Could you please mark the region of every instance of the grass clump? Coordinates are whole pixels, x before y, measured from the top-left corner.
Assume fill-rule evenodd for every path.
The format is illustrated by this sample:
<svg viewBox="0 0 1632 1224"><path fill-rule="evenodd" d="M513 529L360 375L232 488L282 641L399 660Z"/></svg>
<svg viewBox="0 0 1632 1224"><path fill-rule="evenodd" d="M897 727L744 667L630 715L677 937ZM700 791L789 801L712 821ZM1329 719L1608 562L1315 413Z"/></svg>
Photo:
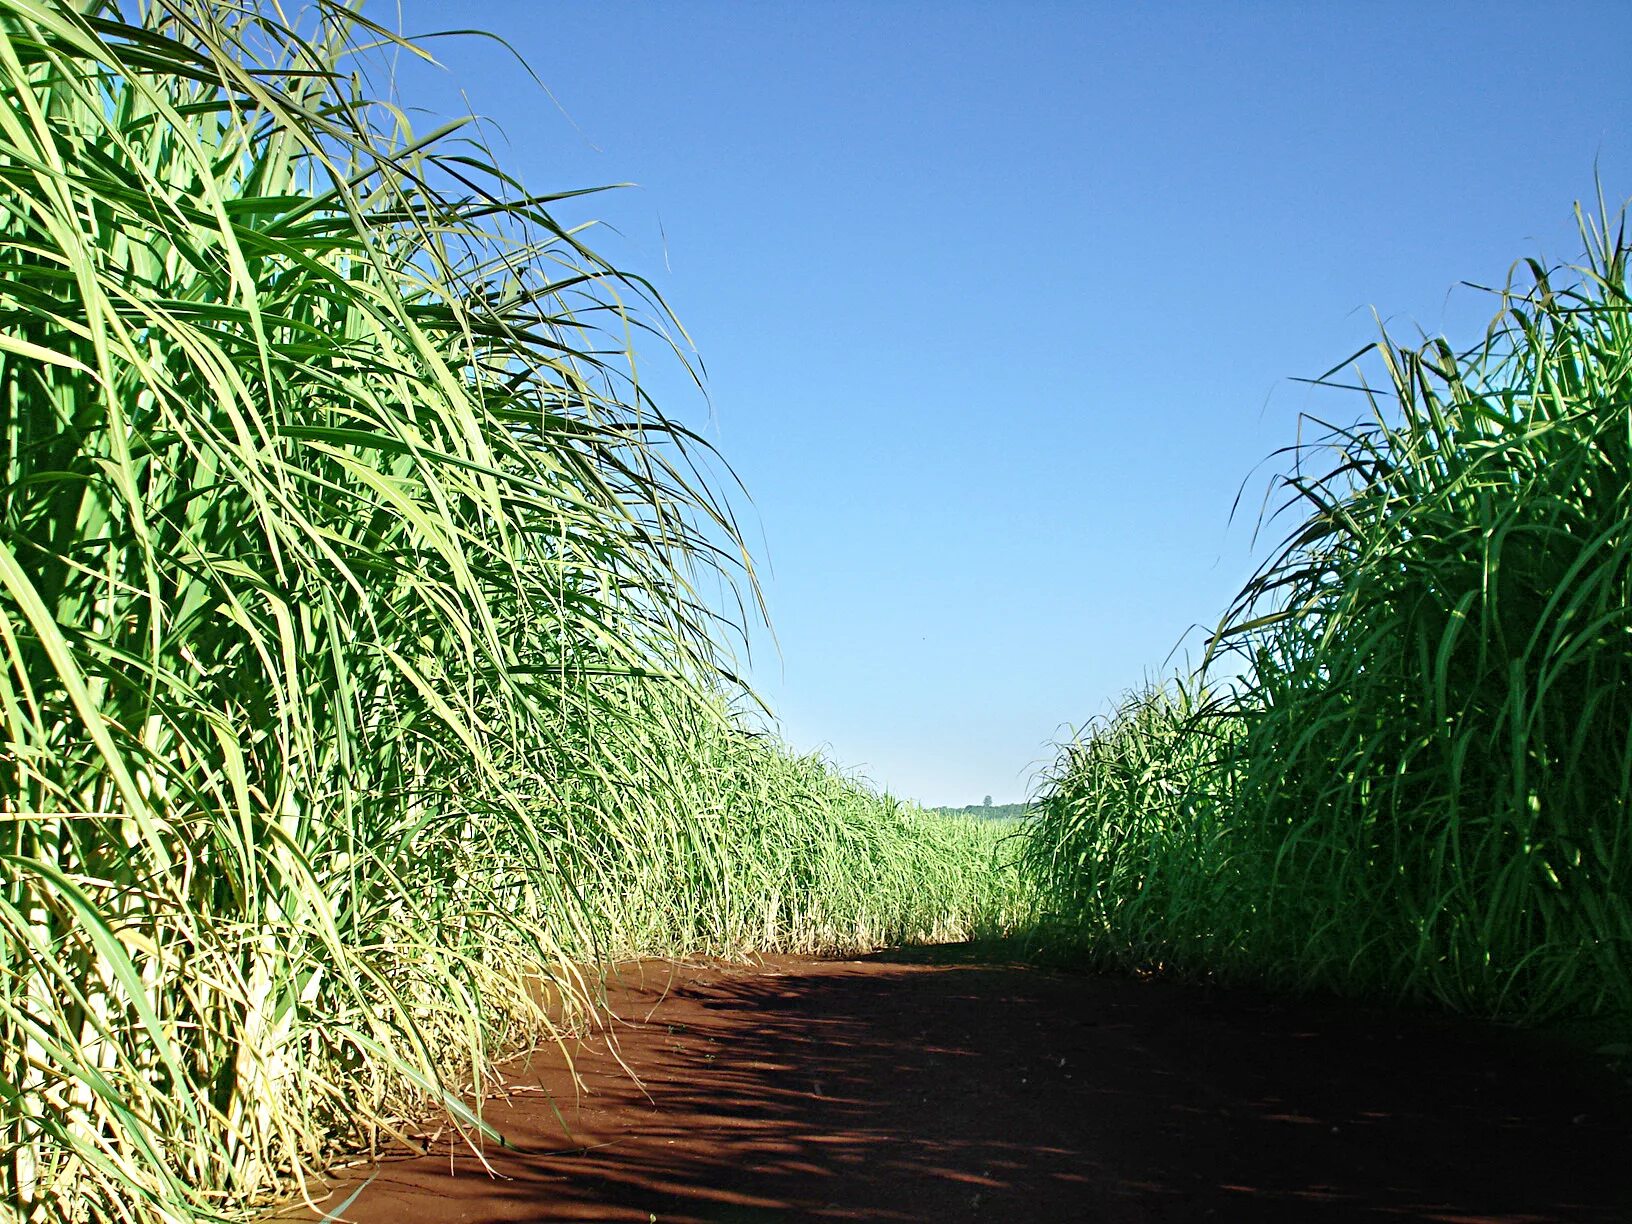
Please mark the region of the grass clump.
<svg viewBox="0 0 1632 1224"><path fill-rule="evenodd" d="M0 0L0 955L0 1202L20 1221L232 1219L338 1151L388 1137L430 1106L468 1130L487 1129L459 1095L480 1085L494 1056L551 1034L541 998L587 1007L593 962L606 954L695 947L824 946L933 932L973 901L966 856L981 850L736 729L726 714L728 624L696 592L716 575L753 605L752 577L728 509L704 478L706 448L640 390L628 337L663 340L666 311L642 280L607 264L553 214L563 198L525 194L458 126L415 133L390 95L370 89L385 56L422 52L340 4L317 4L296 27L274 6L191 0L38 4Z"/></svg>
<svg viewBox="0 0 1632 1224"><path fill-rule="evenodd" d="M1063 755L1028 832L1027 862L1056 918L1107 954L1231 971L1286 984L1431 999L1463 1011L1531 1019L1632 1014L1632 342L1625 235L1605 211L1603 223L1582 222L1588 257L1563 274L1526 262L1527 286L1501 293L1501 311L1481 345L1461 354L1441 340L1416 348L1378 345L1387 394L1368 394L1370 418L1304 450L1283 483L1300 523L1235 602L1197 679L1138 696Z"/></svg>
<svg viewBox="0 0 1632 1224"><path fill-rule="evenodd" d="M1036 928L1028 938L1051 955L1066 953L1109 965L1181 961L1211 966L1231 955L1228 938L1220 942L1211 914L1230 911L1222 896L1239 870L1230 864L1237 847L1224 814L1230 810L1231 773L1222 766L1237 726L1226 720L1209 732L1200 722L1208 694L1193 685L1176 684L1129 695L1112 714L1086 726L1062 751L1021 834L1020 869L1036 903Z"/></svg>
<svg viewBox="0 0 1632 1224"><path fill-rule="evenodd" d="M842 773L820 756L795 754L773 735L752 731L717 699L698 709L691 698L648 688L629 697L642 703L641 717L606 725L596 737L601 759L649 782L637 796L609 777L580 787L573 798L576 813L560 832L577 840L568 866L576 889L596 906L605 955L619 957L649 953L842 952L900 943L961 939L1001 928L1015 920L1017 878L1000 847L1005 829L975 818L949 817L897 801Z"/></svg>

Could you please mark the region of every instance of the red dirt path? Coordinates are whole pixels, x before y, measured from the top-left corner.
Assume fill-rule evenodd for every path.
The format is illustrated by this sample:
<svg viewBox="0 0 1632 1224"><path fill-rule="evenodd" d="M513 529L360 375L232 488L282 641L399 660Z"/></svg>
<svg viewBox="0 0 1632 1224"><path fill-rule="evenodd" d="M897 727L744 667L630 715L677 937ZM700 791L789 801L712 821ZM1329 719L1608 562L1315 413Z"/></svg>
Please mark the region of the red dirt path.
<svg viewBox="0 0 1632 1224"><path fill-rule="evenodd" d="M771 958L755 966L645 964L627 968L611 992L621 1056L645 1084L638 1088L597 1036L574 1047L585 1092L576 1096L558 1051L511 1070L518 1092L486 1114L515 1147L488 1151L497 1179L465 1151L391 1160L337 1186L328 1211L374 1174L344 1216L364 1224L586 1220L673 1224L809 1220L950 1221L1158 1220L1507 1222L1632 1220L1632 1107L1620 1083L1538 1039L1435 1017L1152 981L883 954L855 962ZM538 1088L556 1095L558 1116Z"/></svg>

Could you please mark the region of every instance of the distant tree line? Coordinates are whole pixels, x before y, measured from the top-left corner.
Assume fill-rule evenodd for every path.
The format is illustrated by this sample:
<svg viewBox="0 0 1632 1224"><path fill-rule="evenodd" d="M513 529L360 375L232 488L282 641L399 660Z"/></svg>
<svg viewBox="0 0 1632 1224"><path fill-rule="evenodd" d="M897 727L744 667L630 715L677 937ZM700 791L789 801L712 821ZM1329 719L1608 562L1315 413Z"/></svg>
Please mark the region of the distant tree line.
<svg viewBox="0 0 1632 1224"><path fill-rule="evenodd" d="M982 804L972 804L962 807L932 807L925 810L951 815L969 815L993 819L1020 819L1028 813L1029 805L1024 803L994 805L991 801L991 797L987 796Z"/></svg>

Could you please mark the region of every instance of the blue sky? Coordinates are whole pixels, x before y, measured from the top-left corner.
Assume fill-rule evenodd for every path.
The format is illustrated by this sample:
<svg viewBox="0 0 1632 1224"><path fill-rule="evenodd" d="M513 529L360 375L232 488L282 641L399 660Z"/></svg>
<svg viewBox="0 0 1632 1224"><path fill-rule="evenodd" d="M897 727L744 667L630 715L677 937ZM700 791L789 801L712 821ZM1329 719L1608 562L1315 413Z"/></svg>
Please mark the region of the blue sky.
<svg viewBox="0 0 1632 1224"><path fill-rule="evenodd" d="M1570 208L1592 193L1595 168L1613 205L1632 195L1632 77L1617 65L1632 41L1632 5L849 3L405 3L400 18L409 33L474 26L502 36L548 87L548 96L496 42L458 38L432 44L447 71L403 70L403 101L445 113L471 108L497 126L499 158L536 191L630 182L639 186L561 208L561 220L608 222L590 244L654 280L695 341L710 392L706 403L670 369L648 373L670 413L704 430L749 488L748 520L781 652L757 636L751 674L795 747L819 750L897 794L933 804L1022 799L1055 740L1155 673L1192 626L1213 623L1264 551L1251 542L1272 451L1295 440L1300 411L1354 420L1359 401L1302 385L1375 338L1374 308L1401 340L1420 330L1474 340L1493 307L1458 281L1499 282L1522 256L1571 261L1580 252ZM394 25L399 7L383 0L364 11ZM1245 480L1244 513L1228 519Z"/></svg>

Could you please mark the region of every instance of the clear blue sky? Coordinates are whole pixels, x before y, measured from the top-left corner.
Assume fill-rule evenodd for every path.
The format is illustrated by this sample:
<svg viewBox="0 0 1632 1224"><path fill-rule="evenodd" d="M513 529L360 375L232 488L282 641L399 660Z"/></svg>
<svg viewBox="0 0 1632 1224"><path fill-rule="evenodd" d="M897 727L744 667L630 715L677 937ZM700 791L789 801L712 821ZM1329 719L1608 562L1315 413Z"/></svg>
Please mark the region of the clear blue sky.
<svg viewBox="0 0 1632 1224"><path fill-rule="evenodd" d="M476 26L502 35L531 65L555 102L495 43L457 39L436 44L447 73L403 72L404 100L447 111L467 104L503 130L500 157L535 191L634 181L638 188L562 208L562 219L615 224L591 243L655 280L691 333L706 368L711 407L671 376L658 381L670 412L705 429L744 481L781 656L760 637L751 673L796 748L819 749L892 791L931 804L1021 799L1054 740L1157 670L1190 626L1212 623L1253 566L1252 529L1269 468L1247 482L1251 510L1227 523L1236 491L1271 450L1294 440L1300 410L1355 419L1359 402L1301 386L1375 337L1372 307L1404 338L1421 329L1471 341L1491 307L1458 281L1500 282L1516 258L1577 256L1571 203L1592 193L1595 163L1612 204L1632 194L1631 4L1520 4L568 3L412 1L400 9L408 32ZM396 4L380 0L365 11L394 23Z"/></svg>

